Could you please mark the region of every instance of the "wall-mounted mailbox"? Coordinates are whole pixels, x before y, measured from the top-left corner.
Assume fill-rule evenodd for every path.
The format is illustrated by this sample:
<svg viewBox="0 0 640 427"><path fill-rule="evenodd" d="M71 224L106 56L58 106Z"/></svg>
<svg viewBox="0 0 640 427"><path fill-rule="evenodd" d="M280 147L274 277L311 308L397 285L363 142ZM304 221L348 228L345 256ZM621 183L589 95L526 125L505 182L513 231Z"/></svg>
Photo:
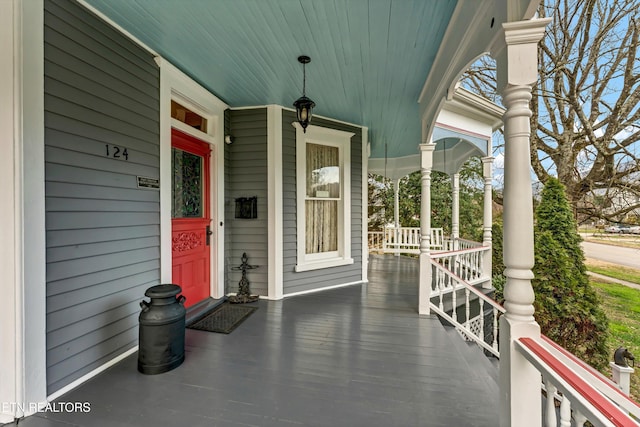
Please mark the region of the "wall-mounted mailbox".
<svg viewBox="0 0 640 427"><path fill-rule="evenodd" d="M253 219L257 218L257 196L252 197L244 197L235 199L235 218L244 219Z"/></svg>

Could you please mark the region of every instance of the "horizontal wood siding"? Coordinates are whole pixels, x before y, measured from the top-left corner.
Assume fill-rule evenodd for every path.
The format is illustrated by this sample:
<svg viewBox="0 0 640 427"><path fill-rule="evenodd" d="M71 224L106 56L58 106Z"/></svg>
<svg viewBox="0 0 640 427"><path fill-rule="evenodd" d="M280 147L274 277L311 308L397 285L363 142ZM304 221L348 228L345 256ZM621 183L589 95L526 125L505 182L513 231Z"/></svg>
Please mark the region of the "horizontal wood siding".
<svg viewBox="0 0 640 427"><path fill-rule="evenodd" d="M292 124L296 119L295 113L290 111L283 111L282 147L283 163L283 248L284 294L307 291L331 286L362 281L362 137L362 132L360 128L314 117L313 125L356 133L351 139L351 254L355 264L303 272L294 272L297 261L296 172L296 132Z"/></svg>
<svg viewBox="0 0 640 427"><path fill-rule="evenodd" d="M139 303L148 287L158 284L160 279L159 241L159 191L138 189L136 175L159 179L159 71L152 56L74 1L45 0L45 121L46 271L47 392L53 393L137 344ZM121 158L113 157L117 146ZM126 147L128 160L121 154Z"/></svg>
<svg viewBox="0 0 640 427"><path fill-rule="evenodd" d="M227 145L225 166L227 189L225 196L226 237L225 263L228 267L226 288L228 292L237 292L239 282L241 278L241 272L232 268L240 266L242 254L246 252L249 264L259 266L259 268L248 271L247 275L252 293L262 295L268 295L268 226L267 137L267 108L229 110L229 131L234 143ZM235 219L235 198L257 196L257 219Z"/></svg>

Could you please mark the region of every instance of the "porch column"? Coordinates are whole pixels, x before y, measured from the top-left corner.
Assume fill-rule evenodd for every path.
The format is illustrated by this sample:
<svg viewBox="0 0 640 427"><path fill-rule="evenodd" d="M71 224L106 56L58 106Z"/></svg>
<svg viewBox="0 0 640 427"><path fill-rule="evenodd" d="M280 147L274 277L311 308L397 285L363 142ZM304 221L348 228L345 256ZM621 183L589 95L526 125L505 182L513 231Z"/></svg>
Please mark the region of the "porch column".
<svg viewBox="0 0 640 427"><path fill-rule="evenodd" d="M492 247L492 174L493 170L492 165L494 158L490 156L482 158L483 168L484 188L483 211L483 246L488 247ZM490 289L492 286L491 282L492 272L492 251L490 250L484 253L483 262L483 269L484 273L487 277L487 281L483 283L483 288Z"/></svg>
<svg viewBox="0 0 640 427"><path fill-rule="evenodd" d="M399 240L399 230L400 226L399 209L399 199L400 181L400 177L394 181L394 228L395 226L394 235L394 241L398 246ZM395 256L399 257L401 253L396 251ZM396 247L399 249L399 246Z"/></svg>
<svg viewBox="0 0 640 427"><path fill-rule="evenodd" d="M421 156L421 200L420 223L420 231L421 235L419 260L420 264L419 283L419 314L430 314L429 300L432 287L432 273L430 256L431 208L430 190L431 184L431 172L433 164L433 154L436 144L430 143L420 144Z"/></svg>
<svg viewBox="0 0 640 427"><path fill-rule="evenodd" d="M530 109L531 89L537 78L537 43L543 36L550 19L534 19L530 20L505 23L503 29L505 33L504 42L497 53L498 71L498 86L501 90L506 111L504 115L505 145L504 228L504 258L506 282L504 293L506 314L501 318L500 333L501 362L500 367L500 423L501 427L514 426L523 427L538 426L542 425L540 400L541 386L540 374L515 348L514 341L522 337L539 337L540 329L534 318L534 294L531 282L534 262L533 215L529 142L531 133L529 120L532 113Z"/></svg>
<svg viewBox="0 0 640 427"><path fill-rule="evenodd" d="M0 1L0 53L4 59L0 64L0 98L4 105L0 112L0 139L4 153L0 158L0 199L3 203L0 213L0 269L2 275L0 309L0 424L13 422L18 418L33 414L47 403L46 360L46 267L44 121L44 6L42 0L24 1Z"/></svg>
<svg viewBox="0 0 640 427"><path fill-rule="evenodd" d="M458 244L457 240L459 237L459 199L460 187L459 180L460 176L459 173L451 174L452 194L452 228L451 237L453 241L454 250L458 250Z"/></svg>

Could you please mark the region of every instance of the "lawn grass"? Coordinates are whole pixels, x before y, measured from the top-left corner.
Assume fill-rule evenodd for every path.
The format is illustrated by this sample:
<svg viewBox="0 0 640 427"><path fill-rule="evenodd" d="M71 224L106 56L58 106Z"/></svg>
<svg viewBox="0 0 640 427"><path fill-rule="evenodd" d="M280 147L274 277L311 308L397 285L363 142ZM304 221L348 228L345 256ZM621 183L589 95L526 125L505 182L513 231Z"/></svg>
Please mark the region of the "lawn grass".
<svg viewBox="0 0 640 427"><path fill-rule="evenodd" d="M609 329L610 333L607 342L611 359L614 352L618 347L625 347L640 360L640 290L617 284L609 283L603 283L597 280L591 280L592 285L601 299L601 305L609 320ZM636 401L640 401L640 369L631 375L631 397ZM610 377L610 370L608 369L602 372Z"/></svg>
<svg viewBox="0 0 640 427"><path fill-rule="evenodd" d="M640 284L640 270L639 270L618 265L609 266L602 263L599 265L594 265L587 262L587 270L610 277L634 283Z"/></svg>

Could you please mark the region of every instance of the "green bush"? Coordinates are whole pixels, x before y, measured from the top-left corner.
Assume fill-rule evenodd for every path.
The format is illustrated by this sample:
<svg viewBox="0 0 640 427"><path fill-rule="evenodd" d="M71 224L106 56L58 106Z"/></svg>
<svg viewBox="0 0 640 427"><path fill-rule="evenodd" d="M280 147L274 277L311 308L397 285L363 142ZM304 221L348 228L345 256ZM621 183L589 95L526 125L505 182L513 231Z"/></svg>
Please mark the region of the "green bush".
<svg viewBox="0 0 640 427"><path fill-rule="evenodd" d="M536 209L535 242L535 265L533 269L535 278L532 282L536 298L534 305L536 312L535 316L544 334L596 368L602 368L608 361L606 342L608 330L608 321L595 292L590 285L584 263L584 255L580 245L581 240L563 186L557 179L552 178L547 181L542 192L540 203Z"/></svg>
<svg viewBox="0 0 640 427"><path fill-rule="evenodd" d="M503 261L503 226L501 221L497 221L492 224L492 282L494 289L495 287L494 299L502 305L504 302L504 297L503 293L506 280L504 273L505 267Z"/></svg>
<svg viewBox="0 0 640 427"><path fill-rule="evenodd" d="M541 200L535 211L535 265L533 269L535 278L532 282L535 294L535 317L543 333L594 367L601 368L607 364L609 356L607 352L606 342L608 331L608 321L595 292L590 285L584 263L584 255L580 246L580 237L563 187L557 179L549 179L542 192ZM500 303L505 283L503 257L503 228L501 222L494 222L493 227L492 245L493 253L493 282L496 289L496 298Z"/></svg>

